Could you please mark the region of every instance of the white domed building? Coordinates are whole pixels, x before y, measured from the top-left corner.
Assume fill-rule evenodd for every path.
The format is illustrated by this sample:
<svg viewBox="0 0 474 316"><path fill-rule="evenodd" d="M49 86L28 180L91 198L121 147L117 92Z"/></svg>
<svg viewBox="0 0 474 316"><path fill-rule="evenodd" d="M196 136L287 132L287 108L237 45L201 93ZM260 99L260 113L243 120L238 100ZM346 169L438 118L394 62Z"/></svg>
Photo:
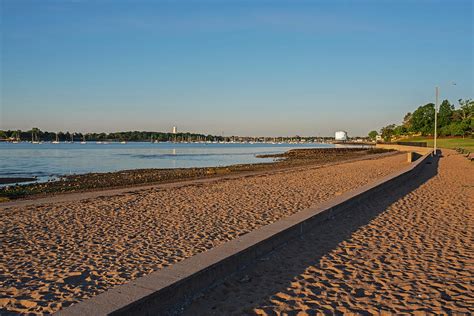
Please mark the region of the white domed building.
<svg viewBox="0 0 474 316"><path fill-rule="evenodd" d="M335 132L335 140L338 141L347 141L348 139L348 135L346 131L339 131Z"/></svg>

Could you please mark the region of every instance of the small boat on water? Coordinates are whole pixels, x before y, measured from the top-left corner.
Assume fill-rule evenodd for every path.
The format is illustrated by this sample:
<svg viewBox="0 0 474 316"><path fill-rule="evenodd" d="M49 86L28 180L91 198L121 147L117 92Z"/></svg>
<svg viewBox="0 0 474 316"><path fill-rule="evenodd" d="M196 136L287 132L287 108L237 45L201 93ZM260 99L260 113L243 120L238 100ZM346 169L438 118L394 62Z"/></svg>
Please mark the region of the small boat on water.
<svg viewBox="0 0 474 316"><path fill-rule="evenodd" d="M21 141L21 132L19 131L17 131L15 135L15 137L11 142L11 143L16 144L20 143Z"/></svg>
<svg viewBox="0 0 474 316"><path fill-rule="evenodd" d="M119 143L123 144L127 144L127 142L126 141L122 141Z"/></svg>
<svg viewBox="0 0 474 316"><path fill-rule="evenodd" d="M84 134L83 136L83 140L79 143L82 144L86 144L87 142L86 143L86 138Z"/></svg>
<svg viewBox="0 0 474 316"><path fill-rule="evenodd" d="M39 142L35 137L35 135L32 131L32 138L31 143L34 144L40 144L40 140Z"/></svg>
<svg viewBox="0 0 474 316"><path fill-rule="evenodd" d="M59 144L60 143L59 140L58 135L56 132L56 137L54 141L50 142L53 144Z"/></svg>

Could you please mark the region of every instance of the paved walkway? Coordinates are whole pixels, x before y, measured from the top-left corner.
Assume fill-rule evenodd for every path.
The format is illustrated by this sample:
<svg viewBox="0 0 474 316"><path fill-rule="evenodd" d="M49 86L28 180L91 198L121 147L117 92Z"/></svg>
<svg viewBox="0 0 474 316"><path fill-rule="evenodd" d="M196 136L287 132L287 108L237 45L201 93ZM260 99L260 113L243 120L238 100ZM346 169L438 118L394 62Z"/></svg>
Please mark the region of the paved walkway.
<svg viewBox="0 0 474 316"><path fill-rule="evenodd" d="M262 260L254 266L233 277L198 299L185 310L185 314L192 315L254 314L261 315L311 315L321 312L326 313L353 312L378 314L383 311L394 313L474 313L474 164L452 151L444 150L442 158L426 165L418 176L404 186L382 193L376 198L351 210L350 214L343 214L315 229L314 233L306 235L303 240L296 240Z"/></svg>

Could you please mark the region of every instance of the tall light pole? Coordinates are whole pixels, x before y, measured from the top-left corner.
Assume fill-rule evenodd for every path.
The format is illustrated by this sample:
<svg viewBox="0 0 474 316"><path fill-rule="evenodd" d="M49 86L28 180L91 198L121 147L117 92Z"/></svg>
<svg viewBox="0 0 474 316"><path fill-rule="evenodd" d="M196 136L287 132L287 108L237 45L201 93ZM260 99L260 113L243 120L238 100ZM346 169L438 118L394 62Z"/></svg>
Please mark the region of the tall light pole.
<svg viewBox="0 0 474 316"><path fill-rule="evenodd" d="M438 105L439 99L438 101L439 95L439 88L437 85L435 88L435 108L434 133L434 155L438 154L437 153L437 119Z"/></svg>

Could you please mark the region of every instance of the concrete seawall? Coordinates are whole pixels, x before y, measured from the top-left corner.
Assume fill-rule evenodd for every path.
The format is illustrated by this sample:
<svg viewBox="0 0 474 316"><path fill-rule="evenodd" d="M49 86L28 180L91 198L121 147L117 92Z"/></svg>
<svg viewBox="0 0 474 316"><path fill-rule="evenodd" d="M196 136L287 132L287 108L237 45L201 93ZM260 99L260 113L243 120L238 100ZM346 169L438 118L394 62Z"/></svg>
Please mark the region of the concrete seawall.
<svg viewBox="0 0 474 316"><path fill-rule="evenodd" d="M399 151L414 152L419 154L424 155L433 151L433 148L429 147L408 146L404 145L394 144L376 144L376 148L389 149L391 149Z"/></svg>
<svg viewBox="0 0 474 316"><path fill-rule="evenodd" d="M281 246L288 241L300 236L317 224L343 211L350 210L351 206L375 195L379 192L404 183L414 176L430 158L432 151L428 151L425 155L401 170L355 190L345 193L334 199L323 203L313 208L306 209L272 224L265 226L210 250L191 257L173 265L107 291L90 299L71 306L56 313L58 315L123 315L127 314L140 315L162 315L179 313L181 305L196 296L204 290L217 284L233 273L250 265L264 255Z"/></svg>

